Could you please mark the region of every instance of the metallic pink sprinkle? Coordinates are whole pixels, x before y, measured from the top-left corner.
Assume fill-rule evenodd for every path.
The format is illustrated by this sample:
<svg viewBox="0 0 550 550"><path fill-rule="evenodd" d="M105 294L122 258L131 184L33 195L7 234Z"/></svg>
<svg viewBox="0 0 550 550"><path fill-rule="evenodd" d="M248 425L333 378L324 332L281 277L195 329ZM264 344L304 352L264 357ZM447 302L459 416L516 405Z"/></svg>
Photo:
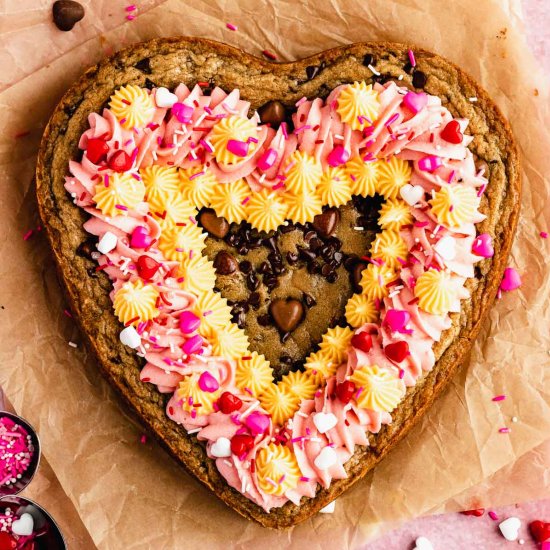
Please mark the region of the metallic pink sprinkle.
<svg viewBox="0 0 550 550"><path fill-rule="evenodd" d="M307 98L305 96L303 97L295 103L295 106L298 107L300 106L307 101Z"/></svg>
<svg viewBox="0 0 550 550"><path fill-rule="evenodd" d="M385 126L387 127L389 126L399 118L399 114L397 113L395 113L386 121Z"/></svg>
<svg viewBox="0 0 550 550"><path fill-rule="evenodd" d="M282 181L276 184L276 185L272 187L272 190L277 190L281 188L285 187L285 183Z"/></svg>
<svg viewBox="0 0 550 550"><path fill-rule="evenodd" d="M447 181L449 184L452 183L453 180L455 176L456 172L454 169L453 171L451 171L447 180Z"/></svg>
<svg viewBox="0 0 550 550"><path fill-rule="evenodd" d="M298 128L295 128L294 133L297 134L302 132L303 131L311 129L311 125L304 125Z"/></svg>
<svg viewBox="0 0 550 550"><path fill-rule="evenodd" d="M130 21L134 20L136 16L131 14L130 14L126 16L126 18L129 22Z"/></svg>
<svg viewBox="0 0 550 550"><path fill-rule="evenodd" d="M205 171L200 171L202 172L198 172L190 176L189 179L190 181L194 179L202 176L205 175ZM203 142L203 140L200 141Z"/></svg>
<svg viewBox="0 0 550 550"><path fill-rule="evenodd" d="M499 433L510 433L511 431L511 429L507 427L504 427L499 429Z"/></svg>
<svg viewBox="0 0 550 550"><path fill-rule="evenodd" d="M115 207L115 208L119 210L126 211L128 210L128 207L125 206L120 204L116 204Z"/></svg>
<svg viewBox="0 0 550 550"><path fill-rule="evenodd" d="M131 5L130 5L125 8L127 12L135 11L137 8L137 6L133 4Z"/></svg>
<svg viewBox="0 0 550 550"><path fill-rule="evenodd" d="M402 369L400 369L399 374L399 379L403 379L405 375L405 371Z"/></svg>
<svg viewBox="0 0 550 550"><path fill-rule="evenodd" d="M241 205L245 205L250 199L249 195L248 197L245 197L241 203Z"/></svg>
<svg viewBox="0 0 550 550"><path fill-rule="evenodd" d="M477 196L480 197L482 196L486 188L486 184L483 184L478 191Z"/></svg>
<svg viewBox="0 0 550 550"><path fill-rule="evenodd" d="M189 219L191 222L192 223L196 225L197 223L197 221L194 216L190 216Z"/></svg>
<svg viewBox="0 0 550 550"><path fill-rule="evenodd" d="M287 124L286 122L282 122L280 126L281 129L284 137L286 141L288 138L288 133Z"/></svg>
<svg viewBox="0 0 550 550"><path fill-rule="evenodd" d="M63 312L67 317L71 318L73 317L71 313L68 309L64 309Z"/></svg>
<svg viewBox="0 0 550 550"><path fill-rule="evenodd" d="M548 237L548 233L543 231L541 231L540 234L541 237L545 239Z"/></svg>
<svg viewBox="0 0 550 550"><path fill-rule="evenodd" d="M142 434L140 438L140 442L141 444L145 444L147 441L147 436L144 434Z"/></svg>
<svg viewBox="0 0 550 550"><path fill-rule="evenodd" d="M26 241L32 236L33 232L33 230L31 229L24 234L23 239L25 241Z"/></svg>
<svg viewBox="0 0 550 550"><path fill-rule="evenodd" d="M305 476L301 476L300 479L300 481L307 482L311 481L310 480L310 478Z"/></svg>
<svg viewBox="0 0 550 550"><path fill-rule="evenodd" d="M414 52L411 50L408 51L408 56L412 67L415 67L416 65L416 58L415 60Z"/></svg>
<svg viewBox="0 0 550 550"><path fill-rule="evenodd" d="M506 399L506 396L504 395L498 395L494 397L493 396L492 401L499 402L497 401L502 401Z"/></svg>
<svg viewBox="0 0 550 550"><path fill-rule="evenodd" d="M233 24L228 22L227 24L226 22L226 28L232 31L236 31L238 30L237 26Z"/></svg>
<svg viewBox="0 0 550 550"><path fill-rule="evenodd" d="M490 510L489 512L488 510L488 515L492 520L497 521L498 521L499 518L495 511Z"/></svg>

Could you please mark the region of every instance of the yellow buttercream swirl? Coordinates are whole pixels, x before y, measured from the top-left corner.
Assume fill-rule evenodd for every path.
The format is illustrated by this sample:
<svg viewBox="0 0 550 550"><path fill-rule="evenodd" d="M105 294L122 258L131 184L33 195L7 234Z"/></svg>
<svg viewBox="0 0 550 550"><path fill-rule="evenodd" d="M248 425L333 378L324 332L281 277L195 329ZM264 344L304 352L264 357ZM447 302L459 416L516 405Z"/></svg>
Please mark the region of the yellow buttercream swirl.
<svg viewBox="0 0 550 550"><path fill-rule="evenodd" d="M264 188L263 191L252 193L250 199L246 205L247 209L249 223L258 230L267 232L278 228L285 220L288 208L287 204L283 200L281 194Z"/></svg>
<svg viewBox="0 0 550 550"><path fill-rule="evenodd" d="M317 187L316 191L320 198L323 205L327 205L333 207L338 207L346 203L350 200L352 195L351 184L352 182L347 172L341 167L328 167L324 172L322 177Z"/></svg>
<svg viewBox="0 0 550 550"><path fill-rule="evenodd" d="M224 165L236 164L245 160L252 155L258 145L254 141L247 141L251 138L256 139L258 134L256 124L247 118L236 115L231 115L221 119L214 125L209 136L210 141L214 149L214 155L218 163ZM243 157L233 154L227 147L230 140L234 140L248 143L247 155Z"/></svg>
<svg viewBox="0 0 550 550"><path fill-rule="evenodd" d="M108 186L105 185L105 181L103 178L95 187L95 193L93 199L96 203L97 207L106 216L114 216L126 214L126 210L117 208L117 204L131 210L135 209L139 203L144 200L145 192L145 188L143 182L135 179L128 173L111 173L108 178Z"/></svg>
<svg viewBox="0 0 550 550"><path fill-rule="evenodd" d="M244 359L241 357L236 360L236 366L235 379L237 387L243 390L251 393L254 397L258 397L262 393L273 383L273 370L264 356L254 351L246 355Z"/></svg>
<svg viewBox="0 0 550 550"><path fill-rule="evenodd" d="M145 186L145 199L150 202L155 201L165 204L171 200L175 196L178 191L178 185L179 183L177 169L170 166L152 165L141 169L140 168L139 173Z"/></svg>
<svg viewBox="0 0 550 550"><path fill-rule="evenodd" d="M307 222L311 222L315 216L321 213L323 204L320 197L317 194L308 192L295 194L291 192L286 192L281 197L288 208L286 217L296 223L304 224Z"/></svg>
<svg viewBox="0 0 550 550"><path fill-rule="evenodd" d="M285 164L283 171L285 178L284 182L286 190L296 193L309 192L313 192L319 183L323 174L323 169L321 164L312 156L305 152L299 151L294 151Z"/></svg>
<svg viewBox="0 0 550 550"><path fill-rule="evenodd" d="M152 284L144 284L140 278L133 283L129 281L125 283L116 291L113 302L114 306L115 314L122 323L136 326L141 322L149 321L155 318L160 314L157 306L158 290Z"/></svg>
<svg viewBox="0 0 550 550"><path fill-rule="evenodd" d="M400 258L404 263L408 255L408 247L398 231L386 229L379 233L371 244L370 253L372 258L384 260L384 264L391 268L395 269L401 266Z"/></svg>
<svg viewBox="0 0 550 550"><path fill-rule="evenodd" d="M230 183L220 184L216 187L216 191L211 198L211 206L215 211L218 216L223 217L230 223L239 223L246 220L247 215L245 203L247 197L251 196L251 191L249 186L243 179L239 179Z"/></svg>
<svg viewBox="0 0 550 550"><path fill-rule="evenodd" d="M379 412L389 412L393 411L401 400L404 394L404 387L403 382L389 371L381 368L376 365L364 366L354 371L350 379L360 390L356 401L361 408L367 409Z"/></svg>
<svg viewBox="0 0 550 550"><path fill-rule="evenodd" d="M347 354L353 334L349 327L343 327L336 326L336 327L328 329L323 336L319 347L322 352L326 353L330 360L339 365L347 358Z"/></svg>
<svg viewBox="0 0 550 550"><path fill-rule="evenodd" d="M196 224L188 223L184 226L176 226L162 231L159 240L158 247L167 259L181 262L188 257L190 252L193 251L193 255L199 255L205 247L206 234L201 232L201 230Z"/></svg>
<svg viewBox="0 0 550 550"><path fill-rule="evenodd" d="M364 161L359 156L352 159L345 165L345 169L350 178L351 184L350 183L352 195L357 195L365 197L370 196L374 196L376 192L376 186L378 175L378 169L380 162L375 160L369 161Z"/></svg>
<svg viewBox="0 0 550 550"><path fill-rule="evenodd" d="M200 293L192 311L202 320L199 328L199 332L202 336L206 336L209 332L220 329L230 324L231 320L231 309L227 303L227 300L217 292L209 290Z"/></svg>
<svg viewBox="0 0 550 550"><path fill-rule="evenodd" d="M211 414L214 410L213 404L218 398L221 392L220 388L214 392L205 392L199 387L200 373L196 372L190 375L185 377L180 383L175 395L181 400L183 409L188 412L195 410L198 415ZM209 373L214 376L213 372Z"/></svg>
<svg viewBox="0 0 550 550"><path fill-rule="evenodd" d="M301 400L308 400L313 398L318 388L315 378L309 371L304 372L300 371L294 371L284 375L279 383L280 386L285 386L291 393L295 395Z"/></svg>
<svg viewBox="0 0 550 550"><path fill-rule="evenodd" d="M263 409L271 416L273 424L282 425L295 414L300 405L300 399L289 391L288 388L273 384L270 384L260 396L259 400Z"/></svg>
<svg viewBox="0 0 550 550"><path fill-rule="evenodd" d="M216 277L213 265L208 259L199 253L195 252L190 259L188 256L183 259L180 264L177 271L178 282L181 288L199 296L203 292L212 290L215 285Z"/></svg>
<svg viewBox="0 0 550 550"><path fill-rule="evenodd" d="M144 126L152 121L155 113L155 106L152 98L146 89L133 85L129 85L119 88L110 98L109 107L124 128L129 129Z"/></svg>
<svg viewBox="0 0 550 550"><path fill-rule="evenodd" d="M368 297L373 300L379 299L380 300L388 295L388 291L387 284L397 279L397 275L393 269L385 265L378 266L370 263L362 273L362 278L360 284L363 289L364 294Z"/></svg>
<svg viewBox="0 0 550 550"><path fill-rule="evenodd" d="M456 284L453 282L451 274L444 271L438 271L434 269L429 269L420 276L417 280L414 289L415 296L419 299L418 303L418 307L431 314L442 315L447 313L456 299L457 291Z"/></svg>
<svg viewBox="0 0 550 550"><path fill-rule="evenodd" d="M378 162L378 177L376 186L377 192L381 194L387 199L394 199L398 197L401 188L410 182L412 174L412 169L409 162L398 158L394 156L388 161L383 160Z"/></svg>
<svg viewBox="0 0 550 550"><path fill-rule="evenodd" d="M301 472L296 458L290 447L270 443L267 447L263 447L258 453L255 460L256 468L256 474L258 487L267 494L278 496L282 496L288 491L296 488L301 476Z"/></svg>
<svg viewBox="0 0 550 550"><path fill-rule="evenodd" d="M327 378L335 374L336 370L339 365L331 359L331 355L325 351L319 351L310 354L306 360L304 366L306 370L315 381L319 385Z"/></svg>
<svg viewBox="0 0 550 550"><path fill-rule="evenodd" d="M232 359L238 359L247 353L249 344L247 334L234 323L222 328L210 330L206 332L206 337L212 346L212 353L216 356Z"/></svg>
<svg viewBox="0 0 550 550"><path fill-rule="evenodd" d="M354 294L348 301L345 308L345 312L346 320L352 328L358 328L362 326L366 323L373 323L377 321L379 317L379 312L375 305L375 301L364 294Z"/></svg>
<svg viewBox="0 0 550 550"><path fill-rule="evenodd" d="M204 166L200 166L187 169L179 169L180 188L183 197L193 205L199 208L206 207L209 205L215 190L219 185L214 175Z"/></svg>
<svg viewBox="0 0 550 550"><path fill-rule="evenodd" d="M158 222L162 230L173 228L178 224L184 223L188 225L193 224L193 220L197 215L197 211L193 205L179 194L172 195L172 196L161 194L149 200L150 212L151 216Z"/></svg>
<svg viewBox="0 0 550 550"><path fill-rule="evenodd" d="M389 199L382 204L379 214L378 223L382 229L399 230L404 225L413 224L413 217L411 211L411 207L403 201L398 199Z"/></svg>
<svg viewBox="0 0 550 550"><path fill-rule="evenodd" d="M451 184L440 188L429 202L432 208L432 212L436 217L439 223L448 227L459 227L465 223L472 222L476 214L480 198L479 200L475 188L465 186L458 184Z"/></svg>
<svg viewBox="0 0 550 550"><path fill-rule="evenodd" d="M370 126L378 117L380 107L380 103L378 93L373 89L372 85L368 85L363 81L345 86L340 92L337 99L337 111L342 121L350 125L353 130L361 130L366 126ZM360 119L365 116L368 120Z"/></svg>

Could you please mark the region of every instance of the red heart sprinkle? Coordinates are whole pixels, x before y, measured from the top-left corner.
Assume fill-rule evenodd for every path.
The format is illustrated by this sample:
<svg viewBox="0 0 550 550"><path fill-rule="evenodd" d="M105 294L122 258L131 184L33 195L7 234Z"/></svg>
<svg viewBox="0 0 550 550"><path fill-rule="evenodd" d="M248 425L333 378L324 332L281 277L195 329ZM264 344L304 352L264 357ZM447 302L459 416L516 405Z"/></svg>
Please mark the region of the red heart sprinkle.
<svg viewBox="0 0 550 550"><path fill-rule="evenodd" d="M103 139L93 138L88 140L86 151L87 158L93 163L97 164L103 160L104 160L106 156L109 151L109 148L107 144Z"/></svg>
<svg viewBox="0 0 550 550"><path fill-rule="evenodd" d="M232 453L239 457L244 455L253 448L254 444L254 439L252 436L244 434L235 434L231 440L231 449Z"/></svg>
<svg viewBox="0 0 550 550"><path fill-rule="evenodd" d="M0 550L15 550L17 547L17 542L9 533L5 532L0 532Z"/></svg>
<svg viewBox="0 0 550 550"><path fill-rule="evenodd" d="M391 360L398 363L402 362L406 358L409 353L409 347L407 341L400 341L387 345L384 349L386 356Z"/></svg>
<svg viewBox="0 0 550 550"><path fill-rule="evenodd" d="M217 402L218 406L222 413L229 414L239 410L242 405L242 400L230 392L226 391L220 397Z"/></svg>
<svg viewBox="0 0 550 550"><path fill-rule="evenodd" d="M462 142L463 138L458 121L452 119L445 127L440 133L441 139L453 144L459 144Z"/></svg>
<svg viewBox="0 0 550 550"><path fill-rule="evenodd" d="M372 347L372 338L370 334L366 332L359 333L355 333L351 340L351 345L355 348L366 353L368 353Z"/></svg>
<svg viewBox="0 0 550 550"><path fill-rule="evenodd" d="M145 255L140 255L137 261L137 269L139 276L146 280L152 278L157 272L160 267L160 263L155 260L149 256Z"/></svg>
<svg viewBox="0 0 550 550"><path fill-rule="evenodd" d="M109 159L107 164L109 168L117 172L124 172L130 170L132 166L133 162L130 156L123 150L119 150L114 153Z"/></svg>
<svg viewBox="0 0 550 550"><path fill-rule="evenodd" d="M347 380L339 384L337 384L335 392L340 401L345 404L349 403L354 394L356 390L355 384L351 381Z"/></svg>
<svg viewBox="0 0 550 550"><path fill-rule="evenodd" d="M550 522L545 522L538 520L536 520L529 523L529 529L532 535L537 542L541 543L547 541L550 537Z"/></svg>
<svg viewBox="0 0 550 550"><path fill-rule="evenodd" d="M477 509L462 511L461 514L468 516L480 517L484 514L485 510L484 508L479 508L481 509Z"/></svg>

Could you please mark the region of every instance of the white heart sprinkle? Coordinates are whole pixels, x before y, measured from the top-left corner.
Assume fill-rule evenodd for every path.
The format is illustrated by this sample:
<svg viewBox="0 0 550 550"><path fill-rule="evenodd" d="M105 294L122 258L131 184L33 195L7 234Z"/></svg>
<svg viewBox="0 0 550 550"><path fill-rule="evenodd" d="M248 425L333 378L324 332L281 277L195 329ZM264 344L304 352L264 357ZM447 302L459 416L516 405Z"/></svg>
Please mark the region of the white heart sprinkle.
<svg viewBox="0 0 550 550"><path fill-rule="evenodd" d="M167 88L161 87L156 90L155 97L155 102L159 108L170 108L178 101L178 97L174 94L170 92Z"/></svg>
<svg viewBox="0 0 550 550"><path fill-rule="evenodd" d="M223 458L231 456L231 448L230 439L223 437L219 437L215 443L210 446L210 451L213 456L217 458Z"/></svg>
<svg viewBox="0 0 550 550"><path fill-rule="evenodd" d="M456 254L456 240L451 236L447 235L440 239L433 247L436 252L445 260L451 260L455 258Z"/></svg>
<svg viewBox="0 0 550 550"><path fill-rule="evenodd" d="M434 550L433 546L430 540L425 537L421 536L416 539L415 544L415 548L412 550Z"/></svg>
<svg viewBox="0 0 550 550"><path fill-rule="evenodd" d="M97 250L103 254L105 254L113 250L117 245L117 236L108 230L101 238L96 246Z"/></svg>
<svg viewBox="0 0 550 550"><path fill-rule="evenodd" d="M139 347L141 343L141 338L137 331L134 327L130 325L122 330L120 333L120 341L125 345L133 349L135 349Z"/></svg>
<svg viewBox="0 0 550 550"><path fill-rule="evenodd" d="M326 413L320 412L315 414L313 418L313 422L317 429L322 435L332 428L337 424L337 420L336 416L332 413Z"/></svg>
<svg viewBox="0 0 550 550"><path fill-rule="evenodd" d="M423 198L424 194L424 190L421 186L417 185L405 184L400 190L401 196L405 202L411 206L413 206L419 202Z"/></svg>
<svg viewBox="0 0 550 550"><path fill-rule="evenodd" d="M335 451L332 447L328 447L328 446L323 448L317 457L315 458L314 463L315 467L321 470L324 470L329 468L335 464L337 460L337 456Z"/></svg>
<svg viewBox="0 0 550 550"><path fill-rule="evenodd" d="M18 520L13 521L12 526L12 532L17 535L22 536L29 536L33 533L34 525L34 521L32 516L28 513L23 513Z"/></svg>
<svg viewBox="0 0 550 550"><path fill-rule="evenodd" d="M519 518L515 517L510 517L503 521L499 524L499 528L502 534L506 540L510 541L514 541L518 538L519 530L521 526L521 522Z"/></svg>
<svg viewBox="0 0 550 550"><path fill-rule="evenodd" d="M320 513L324 513L328 514L329 513L334 513L336 501L334 500L320 510L319 511Z"/></svg>

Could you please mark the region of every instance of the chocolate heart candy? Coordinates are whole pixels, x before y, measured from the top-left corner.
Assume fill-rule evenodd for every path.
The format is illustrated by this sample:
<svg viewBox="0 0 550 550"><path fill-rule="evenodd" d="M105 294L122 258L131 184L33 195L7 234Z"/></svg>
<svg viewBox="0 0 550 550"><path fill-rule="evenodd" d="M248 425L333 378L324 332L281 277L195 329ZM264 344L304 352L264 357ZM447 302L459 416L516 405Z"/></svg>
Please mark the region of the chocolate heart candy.
<svg viewBox="0 0 550 550"><path fill-rule="evenodd" d="M304 309L302 304L300 301L293 299L288 300L280 299L275 299L270 305L269 309L272 317L276 325L282 332L287 333L292 332L302 320Z"/></svg>
<svg viewBox="0 0 550 550"><path fill-rule="evenodd" d="M229 224L225 218L217 216L214 210L210 209L204 209L199 216L199 220L204 229L213 236L221 239L225 237L229 231Z"/></svg>
<svg viewBox="0 0 550 550"><path fill-rule="evenodd" d="M336 208L327 208L323 213L318 215L314 217L312 224L316 231L323 237L327 237L333 234L335 230L338 223L340 217L339 212Z"/></svg>
<svg viewBox="0 0 550 550"><path fill-rule="evenodd" d="M260 108L258 112L260 119L263 124L270 124L272 128L276 128L285 120L286 114L286 110L283 104L279 101L269 101Z"/></svg>
<svg viewBox="0 0 550 550"><path fill-rule="evenodd" d="M73 0L57 0L53 5L52 10L54 23L61 31L70 31L78 21L79 21L84 17L85 13L84 7L79 3Z"/></svg>

